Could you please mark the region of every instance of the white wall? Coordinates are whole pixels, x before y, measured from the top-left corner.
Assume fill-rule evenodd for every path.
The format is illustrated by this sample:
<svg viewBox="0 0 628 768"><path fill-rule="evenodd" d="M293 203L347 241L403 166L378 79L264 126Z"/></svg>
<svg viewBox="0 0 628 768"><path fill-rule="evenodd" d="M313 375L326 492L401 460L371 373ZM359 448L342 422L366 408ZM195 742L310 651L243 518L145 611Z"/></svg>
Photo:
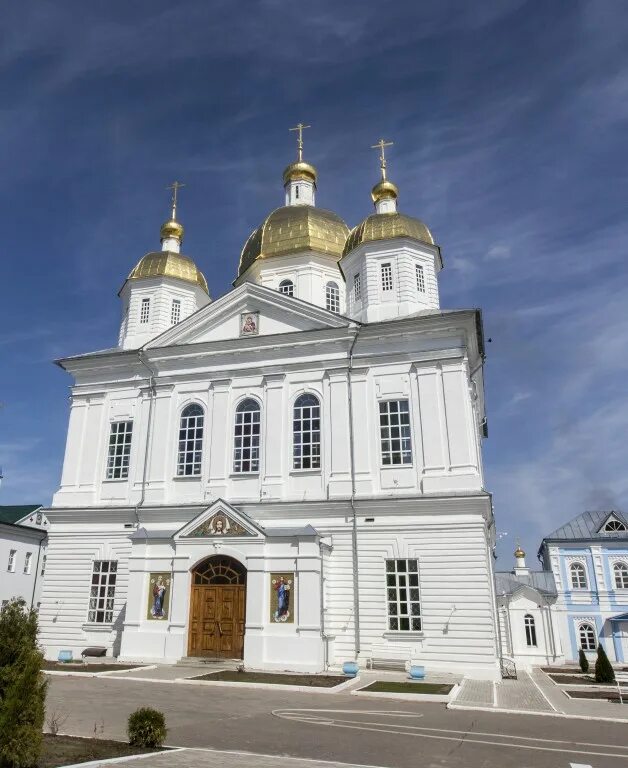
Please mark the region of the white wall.
<svg viewBox="0 0 628 768"><path fill-rule="evenodd" d="M30 528L25 526L17 526L0 524L0 604L13 598L20 597L24 599L29 607L36 607L40 599L42 558L46 553L45 537L40 549L41 535ZM11 550L16 550L14 572L9 572L8 567L9 555ZM31 559L30 574L23 573L27 555L30 551Z"/></svg>

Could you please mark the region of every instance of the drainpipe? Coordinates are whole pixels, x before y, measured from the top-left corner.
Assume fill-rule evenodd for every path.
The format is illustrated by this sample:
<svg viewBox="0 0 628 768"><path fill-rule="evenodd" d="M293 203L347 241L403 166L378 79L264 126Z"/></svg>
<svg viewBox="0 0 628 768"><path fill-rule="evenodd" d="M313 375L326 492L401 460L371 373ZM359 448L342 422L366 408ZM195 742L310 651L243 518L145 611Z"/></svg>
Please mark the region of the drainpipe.
<svg viewBox="0 0 628 768"><path fill-rule="evenodd" d="M349 351L348 382L349 441L350 455L351 489L350 501L352 512L352 555L354 602L354 630L355 661L357 662L361 649L359 593L358 563L357 516L355 505L355 497L356 493L353 418L352 385L352 379L351 374L353 362L353 351L358 338L361 326L357 326Z"/></svg>
<svg viewBox="0 0 628 768"><path fill-rule="evenodd" d="M138 351L138 358L140 362L149 372L149 406L146 435L140 499L134 506L134 512L136 520L136 526L139 530L140 523L138 511L144 504L149 452L151 427L152 423L153 405L155 394L155 389L154 378L156 373L152 367L148 364L144 358L143 352L140 348Z"/></svg>
<svg viewBox="0 0 628 768"><path fill-rule="evenodd" d="M31 606L30 604L31 611L34 607L35 597L37 588L37 584L39 579L39 568L41 555L42 543L46 536L39 540L39 544L37 560L35 575L31 600Z"/></svg>

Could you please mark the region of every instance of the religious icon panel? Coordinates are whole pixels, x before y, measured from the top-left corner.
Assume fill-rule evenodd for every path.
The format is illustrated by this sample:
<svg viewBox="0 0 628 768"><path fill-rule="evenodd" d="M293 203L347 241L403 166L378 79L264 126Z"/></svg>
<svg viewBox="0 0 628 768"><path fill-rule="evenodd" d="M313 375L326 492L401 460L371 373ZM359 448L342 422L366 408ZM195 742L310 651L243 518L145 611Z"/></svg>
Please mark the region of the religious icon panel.
<svg viewBox="0 0 628 768"><path fill-rule="evenodd" d="M163 573L151 573L149 576L149 583L147 613L147 620L163 620L169 618L169 609L171 582L171 574L167 572Z"/></svg>
<svg viewBox="0 0 628 768"><path fill-rule="evenodd" d="M270 618L271 622L280 623L294 623L294 606L295 602L294 573L270 573Z"/></svg>

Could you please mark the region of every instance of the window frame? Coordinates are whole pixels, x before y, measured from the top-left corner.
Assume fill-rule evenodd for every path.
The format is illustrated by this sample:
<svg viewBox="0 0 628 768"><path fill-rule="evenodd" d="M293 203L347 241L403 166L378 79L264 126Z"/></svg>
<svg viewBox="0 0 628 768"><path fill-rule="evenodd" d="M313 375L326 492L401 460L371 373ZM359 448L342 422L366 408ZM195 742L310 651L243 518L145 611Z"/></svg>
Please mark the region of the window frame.
<svg viewBox="0 0 628 768"><path fill-rule="evenodd" d="M526 647L538 647L535 617L532 614L528 613L524 615L524 624L526 639Z"/></svg>
<svg viewBox="0 0 628 768"><path fill-rule="evenodd" d="M597 630L593 623L589 621L580 621L577 626L578 642L578 648L586 652L594 652L597 648ZM586 637L587 647L584 647L583 642L585 632L585 628L588 628L592 631L586 633ZM591 640L591 634L593 639Z"/></svg>
<svg viewBox="0 0 628 768"><path fill-rule="evenodd" d="M624 561L617 561L613 563L613 584L615 590L628 590L628 563Z"/></svg>
<svg viewBox="0 0 628 768"><path fill-rule="evenodd" d="M133 419L121 419L110 422L109 438L107 445L105 476L105 481L127 481L130 474L130 464L133 433ZM121 424L130 425L130 429L126 429L123 433L116 432L115 437L122 433L122 442L116 441L112 443L112 439L114 436L114 427ZM121 451L119 458L121 459L119 467L115 467L115 460L119 457L114 449L112 453L112 448L116 449L119 447Z"/></svg>
<svg viewBox="0 0 628 768"><path fill-rule="evenodd" d="M380 468L388 469L389 468L412 467L414 463L414 457L411 414L410 405L410 398L386 398L377 401L378 413L378 436L379 446ZM398 425L390 424L382 425L382 416L387 415L389 419L392 413L390 406L391 403L406 403L408 421L407 425L401 424L401 418ZM408 430L407 438L401 435L401 430L398 438L393 438L391 430L396 426L400 427L407 426ZM387 442L391 445L393 440L399 440L400 444L399 451L394 451L392 446L387 450L384 449L384 443ZM399 452L402 456L402 460L398 462L391 461L387 464L384 456L389 455L390 457ZM403 450L402 445L402 440L409 440L409 449ZM409 454L409 461L403 461L403 454ZM384 428L388 428L388 435L385 437L383 433ZM382 413L382 406L386 406L387 410L386 414ZM403 411L401 409L396 412L400 415Z"/></svg>
<svg viewBox="0 0 628 768"><path fill-rule="evenodd" d="M614 519L609 519L605 524L603 528L603 533L620 533L628 531L626 527L620 520ZM614 528L608 528L613 524Z"/></svg>
<svg viewBox="0 0 628 768"><path fill-rule="evenodd" d="M32 560L33 552L26 552L25 557L23 571L23 575L30 575L32 570Z"/></svg>
<svg viewBox="0 0 628 768"><path fill-rule="evenodd" d="M380 293L389 295L394 289L393 265L392 261L388 261L384 262L380 262Z"/></svg>
<svg viewBox="0 0 628 768"><path fill-rule="evenodd" d="M284 278L286 279L281 280L279 284L278 291L284 295L294 297L295 285L294 281L288 278Z"/></svg>
<svg viewBox="0 0 628 768"><path fill-rule="evenodd" d="M171 302L171 314L170 321L171 327L181 322L182 301L178 298L173 298ZM177 310L175 313L175 309Z"/></svg>
<svg viewBox="0 0 628 768"><path fill-rule="evenodd" d="M40 573L40 577L44 576L45 574L47 563L47 554L44 553L42 556L41 566Z"/></svg>
<svg viewBox="0 0 628 768"><path fill-rule="evenodd" d="M10 549L7 564L7 572L11 573L15 573L16 569L17 549Z"/></svg>
<svg viewBox="0 0 628 768"><path fill-rule="evenodd" d="M403 558L384 558L385 605L387 632L404 633L402 634L423 632L423 615L421 607L421 592L419 559L415 557L407 557ZM418 613L413 612L413 605L418 605ZM407 628L402 628L402 622L407 621ZM416 590L416 596L412 595L412 590ZM400 567L400 563L405 564Z"/></svg>
<svg viewBox="0 0 628 768"><path fill-rule="evenodd" d="M176 479L200 478L202 474L205 433L205 408L201 403L194 401L185 404L181 409L179 414L178 431L176 445L176 460L175 475ZM199 408L202 413L191 415L185 412L193 408ZM199 471L188 472L184 470L189 466ZM200 448L196 445L190 448L189 443L197 444L200 440ZM187 458L190 454L194 455L190 463ZM189 423L191 419L195 420L193 426ZM186 436L182 439L181 435L185 430ZM200 429L200 439L197 433ZM200 425L197 423L200 418ZM184 418L186 422L184 427Z"/></svg>
<svg viewBox="0 0 628 768"><path fill-rule="evenodd" d="M361 284L361 272L356 272L353 276L353 299L356 304L362 301Z"/></svg>
<svg viewBox="0 0 628 768"><path fill-rule="evenodd" d="M88 602L87 623L94 625L106 625L113 624L113 616L115 608L115 597L118 569L118 560L93 560ZM107 569L102 567L107 563ZM101 613L103 618L98 618Z"/></svg>
<svg viewBox="0 0 628 768"><path fill-rule="evenodd" d="M322 408L320 395L314 391L308 390L298 394L292 404L292 425L291 429L292 439L292 472L313 472L320 473L322 469ZM312 450L318 447L318 453L311 453L307 458L302 453L298 458L295 453L297 446L296 435L311 434L310 443L299 442L301 449L306 446ZM303 408L318 409L318 416L310 415L309 422L318 421L318 430L311 426L309 430L304 431L303 426L304 419ZM298 434L295 426L297 419L297 410L299 401L309 396L316 400L316 405L300 406L301 413L298 420L301 428ZM310 460L311 466L296 466L298 459L302 465L305 458ZM313 466L313 460L317 460L317 466ZM317 435L319 439L313 439Z"/></svg>
<svg viewBox="0 0 628 768"><path fill-rule="evenodd" d="M569 581L571 590L584 591L588 590L589 586L589 583L587 571L585 564L580 561L574 561L569 564ZM574 583L574 576L576 571L578 571L580 575L575 579L578 583ZM584 586L579 582L584 581Z"/></svg>
<svg viewBox="0 0 628 768"><path fill-rule="evenodd" d="M151 302L150 297L143 297L140 302L139 325L146 325L150 323L150 306Z"/></svg>
<svg viewBox="0 0 628 768"><path fill-rule="evenodd" d="M421 294L426 294L425 271L423 265L415 263L415 275L417 292Z"/></svg>
<svg viewBox="0 0 628 768"><path fill-rule="evenodd" d="M233 411L232 432L233 443L231 473L236 476L249 475L259 475L262 469L261 465L262 457L262 405L259 399L248 394L237 402ZM238 416L242 413L258 413L258 421L251 420L250 441L248 447L243 443L239 447L236 443L240 437L243 441L246 436L245 431L246 421L238 422ZM245 410L241 407L248 401L253 402L257 405L257 410ZM249 456L245 460L243 452L239 459L237 451L250 451ZM247 462L257 468L242 469L242 465ZM241 434L237 434L238 425L243 427ZM257 435L255 433L254 427L257 423ZM257 436L257 446L253 439Z"/></svg>
<svg viewBox="0 0 628 768"><path fill-rule="evenodd" d="M335 314L340 314L340 287L335 281L329 280L325 286L325 294L326 302L325 306L327 310ZM338 309L333 309L335 305Z"/></svg>

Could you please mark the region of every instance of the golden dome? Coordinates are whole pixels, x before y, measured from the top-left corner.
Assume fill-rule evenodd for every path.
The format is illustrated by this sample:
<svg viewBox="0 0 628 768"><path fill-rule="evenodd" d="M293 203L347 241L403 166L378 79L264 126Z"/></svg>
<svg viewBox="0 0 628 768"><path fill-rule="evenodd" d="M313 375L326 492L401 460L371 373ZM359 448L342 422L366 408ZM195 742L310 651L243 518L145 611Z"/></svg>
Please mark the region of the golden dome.
<svg viewBox="0 0 628 768"><path fill-rule="evenodd" d="M254 230L245 244L241 254L238 272L239 278L256 260L282 256L309 250L333 256L337 261L341 258L345 242L349 231L345 222L333 212L307 205L281 207L272 212L258 228Z"/></svg>
<svg viewBox="0 0 628 768"><path fill-rule="evenodd" d="M314 166L304 161L296 161L287 166L283 174L283 179L284 187L289 181L304 180L316 183L317 177L317 172Z"/></svg>
<svg viewBox="0 0 628 768"><path fill-rule="evenodd" d="M208 288L206 280L203 274L189 257L170 251L161 251L146 254L133 269L129 275L128 280L156 277L169 277L196 284L208 294Z"/></svg>
<svg viewBox="0 0 628 768"><path fill-rule="evenodd" d="M398 189L395 184L387 180L381 180L372 188L371 196L374 204L383 199L397 199L399 194Z"/></svg>
<svg viewBox="0 0 628 768"><path fill-rule="evenodd" d="M160 233L161 240L172 238L176 238L182 241L184 232L184 227L173 218L164 223L161 228Z"/></svg>
<svg viewBox="0 0 628 768"><path fill-rule="evenodd" d="M433 237L427 226L418 219L396 212L372 214L361 223L352 229L347 239L343 252L343 257L362 243L381 240L386 240L399 237L411 238L431 245L435 245ZM379 182L383 184L388 182Z"/></svg>
<svg viewBox="0 0 628 768"><path fill-rule="evenodd" d="M520 558L525 557L525 553L518 544L517 548L514 553L515 558Z"/></svg>

